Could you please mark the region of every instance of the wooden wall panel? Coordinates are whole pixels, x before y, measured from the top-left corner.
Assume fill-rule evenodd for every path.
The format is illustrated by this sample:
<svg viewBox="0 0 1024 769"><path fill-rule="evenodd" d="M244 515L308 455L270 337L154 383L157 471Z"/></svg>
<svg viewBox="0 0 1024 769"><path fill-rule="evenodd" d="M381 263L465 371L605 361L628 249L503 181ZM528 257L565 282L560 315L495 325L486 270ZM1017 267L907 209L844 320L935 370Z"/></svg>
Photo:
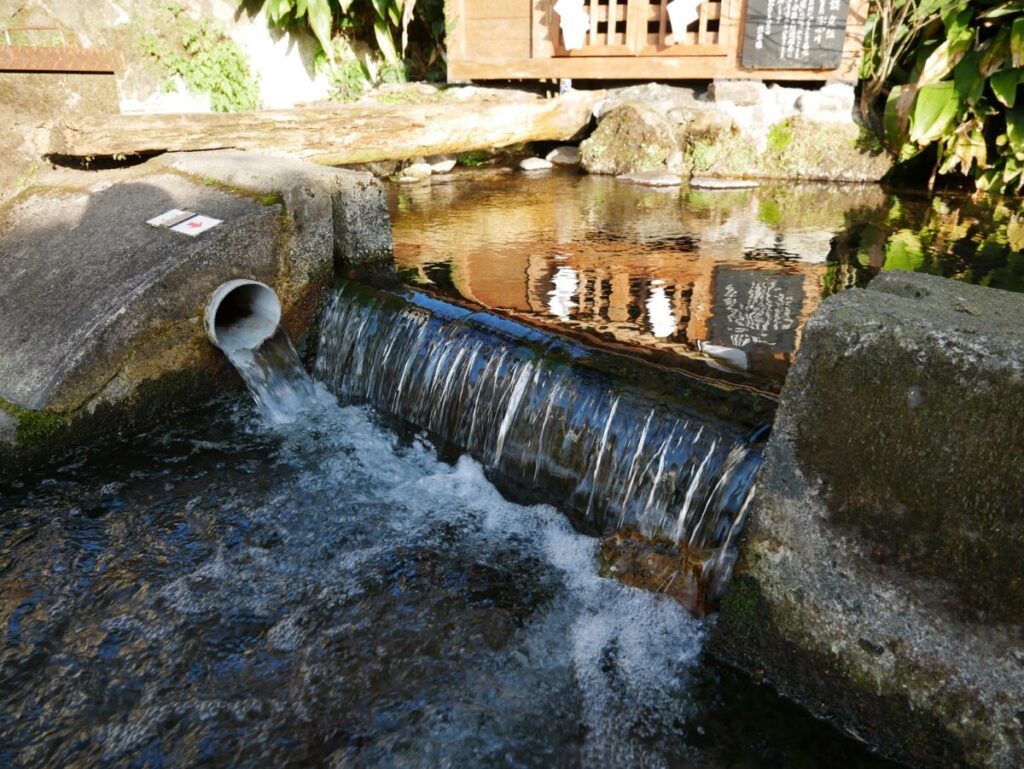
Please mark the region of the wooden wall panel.
<svg viewBox="0 0 1024 769"><path fill-rule="evenodd" d="M709 5L692 39L685 44L665 44L672 38L660 30L653 45L649 38L633 46L633 51L623 51L626 41L605 39L594 29L594 42L607 47L603 54L562 51L556 16L551 11L552 0L448 0L449 24L455 27L449 38L448 79L580 79L695 80L719 78L748 78L785 81L841 80L855 83L869 0L851 0L842 67L832 70L748 70L741 67L742 23L746 8L746 0L726 0L712 11ZM721 13L718 37L712 41L706 30L708 17ZM617 5L625 6L629 0L616 0ZM700 39L700 28L705 30L703 44Z"/></svg>
<svg viewBox="0 0 1024 769"><path fill-rule="evenodd" d="M449 0L448 9L454 18L449 18L448 23L452 28L449 38L449 59L494 62L528 59L532 59L531 0Z"/></svg>

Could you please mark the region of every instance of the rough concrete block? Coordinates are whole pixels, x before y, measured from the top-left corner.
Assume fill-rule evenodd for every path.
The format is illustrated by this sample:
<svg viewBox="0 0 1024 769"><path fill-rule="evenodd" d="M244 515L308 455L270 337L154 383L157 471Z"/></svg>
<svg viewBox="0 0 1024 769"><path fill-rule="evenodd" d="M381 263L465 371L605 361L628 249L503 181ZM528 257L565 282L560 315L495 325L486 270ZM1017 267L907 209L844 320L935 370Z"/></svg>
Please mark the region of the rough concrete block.
<svg viewBox="0 0 1024 769"><path fill-rule="evenodd" d="M210 391L215 375L225 369L223 357L206 341L200 319L209 296L220 283L243 276L271 284L282 300L282 325L297 340L308 331L333 273L335 255L347 267L376 274L392 270L390 222L382 188L372 175L316 166L302 161L234 151L167 155L133 169L64 177L64 184L18 200L0 214L0 329L0 408L5 411L0 436L10 437L13 418L20 444L0 452L0 476L15 466L7 459L49 456L94 432L88 428L101 408L116 422L123 415L159 412L147 394L159 390L169 403L186 384L194 393ZM173 207L222 219L221 224L195 238L145 223ZM39 435L38 445L21 445L21 435Z"/></svg>
<svg viewBox="0 0 1024 769"><path fill-rule="evenodd" d="M207 295L220 282L240 274L272 280L279 229L277 215L280 209L162 172L95 191L54 190L22 200L7 210L1 222L4 258L0 261L0 304L5 332L0 338L0 397L26 409L74 410L98 392L129 355L143 331L180 318L199 317ZM145 221L172 208L190 209L224 221L221 225L196 238L147 225Z"/></svg>
<svg viewBox="0 0 1024 769"><path fill-rule="evenodd" d="M726 596L712 643L717 652L756 672L849 731L916 766L1018 767L1024 762L1024 654L1024 327L1024 296L923 275L886 272L865 290L852 290L826 300L805 328L801 351L787 378L736 575Z"/></svg>
<svg viewBox="0 0 1024 769"><path fill-rule="evenodd" d="M341 266L359 269L379 269L389 272L394 268L390 220L382 186L371 173L321 166L293 158L267 156L239 150L219 150L206 152L167 154L160 161L179 171L201 178L212 178L224 184L262 195L280 194L283 198L286 208L295 218L318 241L333 238L335 255ZM329 218L323 218L323 211L331 211Z"/></svg>

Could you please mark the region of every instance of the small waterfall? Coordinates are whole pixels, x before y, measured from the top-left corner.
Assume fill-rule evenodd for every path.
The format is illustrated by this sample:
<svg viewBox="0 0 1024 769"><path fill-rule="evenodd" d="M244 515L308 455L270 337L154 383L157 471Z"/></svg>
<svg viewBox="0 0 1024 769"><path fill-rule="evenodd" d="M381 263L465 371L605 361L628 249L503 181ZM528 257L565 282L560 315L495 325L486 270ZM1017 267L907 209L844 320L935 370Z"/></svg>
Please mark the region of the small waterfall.
<svg viewBox="0 0 1024 769"><path fill-rule="evenodd" d="M726 562L725 548L741 527L761 456L739 428L699 414L661 394L656 395L574 361L581 356L560 339L487 313L476 313L412 292L405 296L370 290L349 282L334 297L323 319L315 375L342 399L367 402L469 452L506 479L527 489L544 488L546 498L571 512L584 527L599 534L627 526L703 553L715 550L719 566Z"/></svg>
<svg viewBox="0 0 1024 769"><path fill-rule="evenodd" d="M271 335L255 348L242 347L223 351L242 377L258 405L274 423L282 424L294 422L298 415L319 399L314 382L302 365L286 332L279 326Z"/></svg>

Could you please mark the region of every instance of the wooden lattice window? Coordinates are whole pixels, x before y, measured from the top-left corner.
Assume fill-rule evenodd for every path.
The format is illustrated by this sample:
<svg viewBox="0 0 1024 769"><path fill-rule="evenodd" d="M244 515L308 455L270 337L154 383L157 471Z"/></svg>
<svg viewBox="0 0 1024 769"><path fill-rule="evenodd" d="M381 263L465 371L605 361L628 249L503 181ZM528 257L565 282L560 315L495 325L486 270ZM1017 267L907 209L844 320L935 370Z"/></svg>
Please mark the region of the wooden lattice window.
<svg viewBox="0 0 1024 769"><path fill-rule="evenodd" d="M548 34L556 56L648 56L723 55L725 47L734 45L736 21L733 9L742 0L704 0L698 7L699 17L681 33L671 28L667 7L669 0L586 0L585 9L590 17L590 26L585 39L583 48L571 51L565 49L562 39L557 16L551 9L552 2L545 9Z"/></svg>

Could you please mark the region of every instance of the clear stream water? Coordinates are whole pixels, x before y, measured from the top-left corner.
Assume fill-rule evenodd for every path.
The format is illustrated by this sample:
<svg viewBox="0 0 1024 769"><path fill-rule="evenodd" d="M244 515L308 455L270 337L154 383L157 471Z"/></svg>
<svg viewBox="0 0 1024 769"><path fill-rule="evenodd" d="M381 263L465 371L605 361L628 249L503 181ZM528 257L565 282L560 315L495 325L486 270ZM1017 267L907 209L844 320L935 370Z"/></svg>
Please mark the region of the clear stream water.
<svg viewBox="0 0 1024 769"><path fill-rule="evenodd" d="M677 405L656 406L642 386L576 367L573 351L481 315L425 313L414 305L390 314L344 289L336 295L324 321L314 380L305 375L283 335L255 354L235 360L254 391L190 407L150 432L122 437L0 486L0 767L677 767L742 768L883 767L889 764L703 652L715 619L696 619L673 600L599 577L595 532L629 522L709 549L724 548L742 513L759 456L748 426ZM503 496L491 481L501 477L542 484L562 509L515 494Z"/></svg>
<svg viewBox="0 0 1024 769"><path fill-rule="evenodd" d="M746 190L655 189L623 183L612 178L558 171L537 176L494 172L488 176L477 175L420 185L393 185L389 191L397 262L405 278L434 293L516 317L595 344L629 349L629 353L706 375L723 376L722 366L699 349L707 343L745 350L749 358L746 372L729 371L725 376L777 391L800 344L802 325L825 296L852 286L862 286L882 269L921 271L1010 290L1024 291L1024 216L1010 203L890 194L877 185L766 184Z"/></svg>
<svg viewBox="0 0 1024 769"><path fill-rule="evenodd" d="M597 576L595 539L573 530L564 514L547 505L524 506L501 497L474 460L440 461L432 444L383 422L369 407L340 405L318 385L318 395L293 422L277 424L243 396L222 399L157 429L87 453L0 491L0 765L7 767L331 766L360 767L751 767L884 766L862 747L701 654L711 622L695 619L673 601Z"/></svg>

